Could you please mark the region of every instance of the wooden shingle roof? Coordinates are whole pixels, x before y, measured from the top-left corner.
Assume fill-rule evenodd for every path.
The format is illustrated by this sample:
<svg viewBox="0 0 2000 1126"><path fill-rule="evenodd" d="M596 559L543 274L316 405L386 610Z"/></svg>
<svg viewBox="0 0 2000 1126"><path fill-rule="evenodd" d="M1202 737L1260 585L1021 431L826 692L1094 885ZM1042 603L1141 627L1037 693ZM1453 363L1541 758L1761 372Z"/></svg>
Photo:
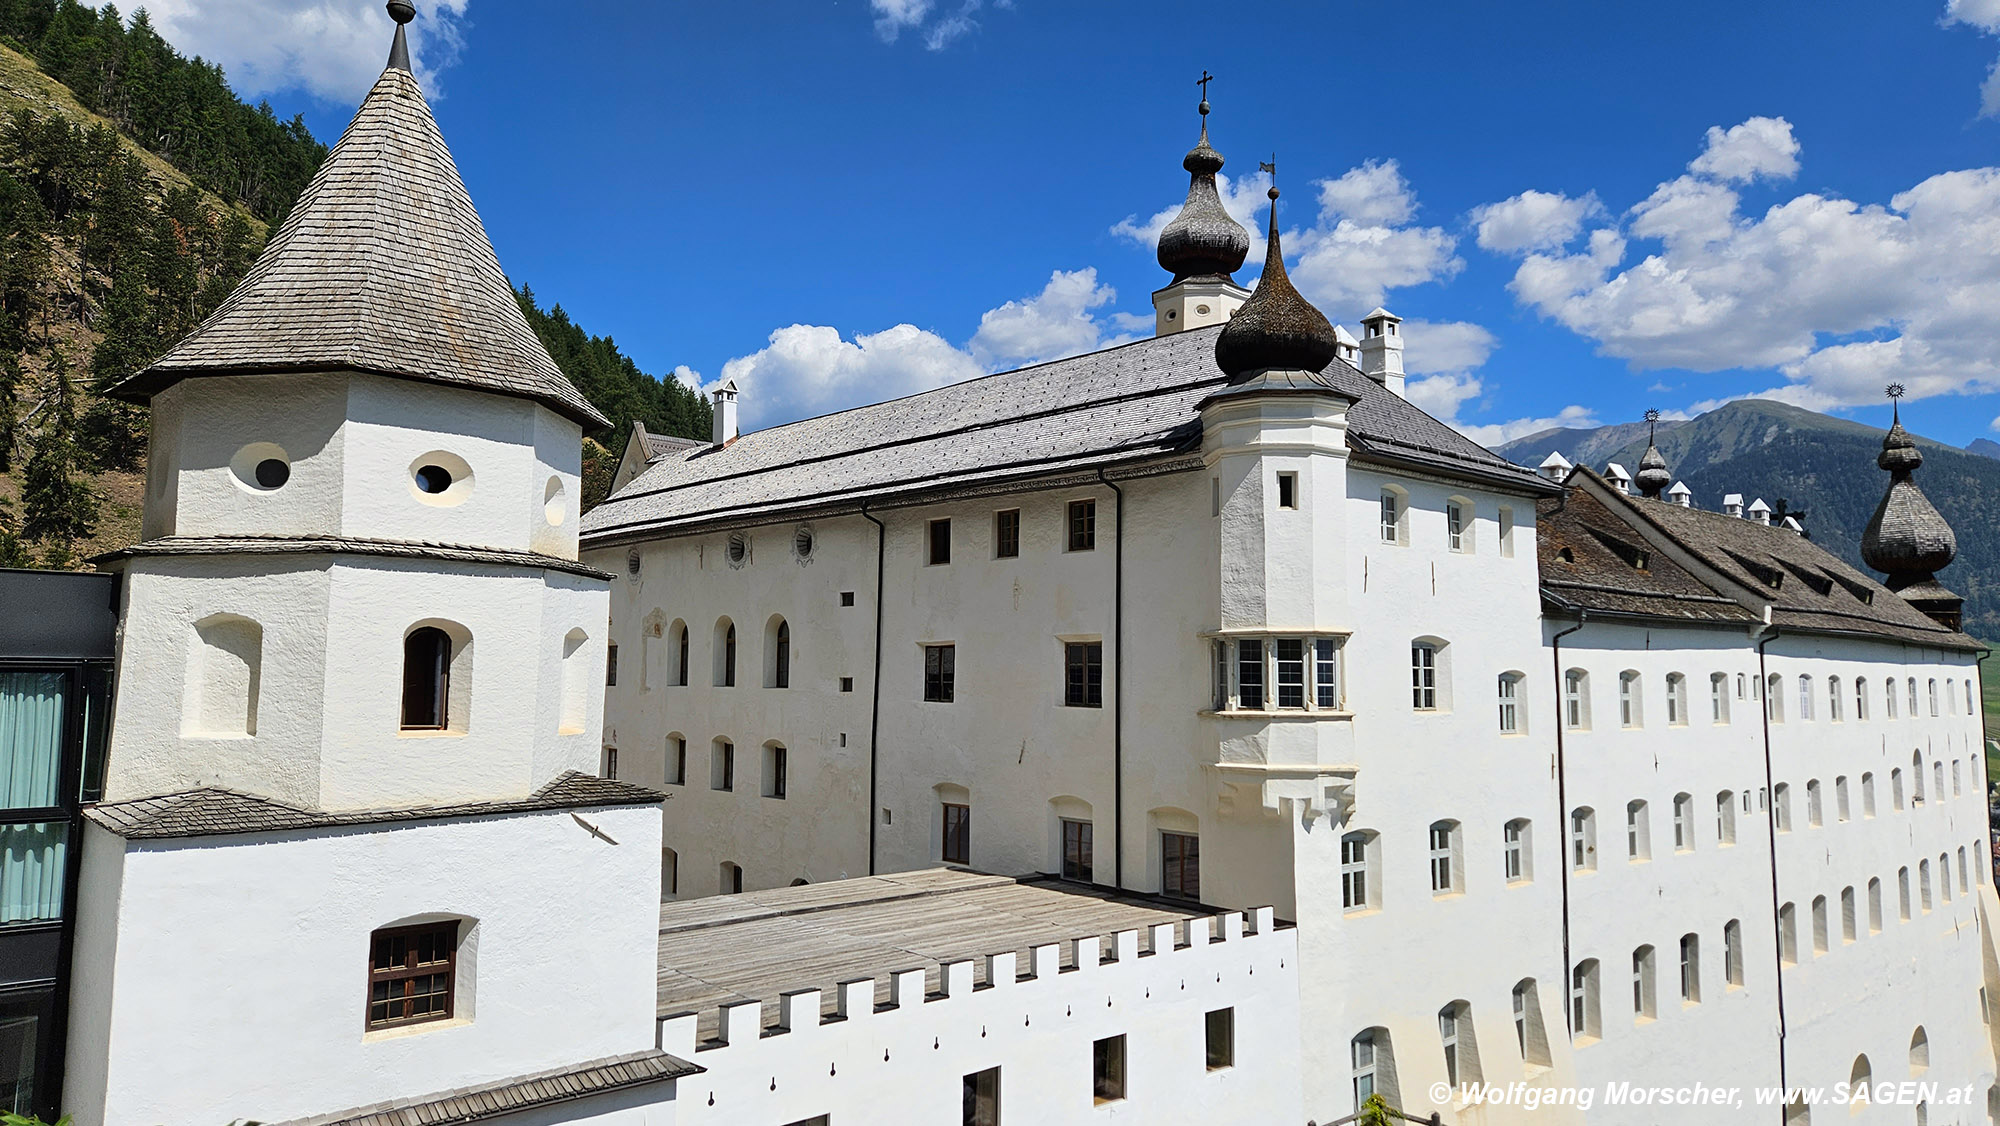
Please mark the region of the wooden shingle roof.
<svg viewBox="0 0 2000 1126"><path fill-rule="evenodd" d="M647 1050L481 1085L455 1089L415 1098L389 1101L282 1123L276 1126L441 1126L482 1121L701 1073L706 1069L658 1050Z"/></svg>
<svg viewBox="0 0 2000 1126"><path fill-rule="evenodd" d="M351 124L252 269L217 311L155 363L116 387L117 396L141 402L185 377L345 369L469 388L535 400L592 430L610 424L561 373L524 317L413 74L392 66L368 93Z"/></svg>

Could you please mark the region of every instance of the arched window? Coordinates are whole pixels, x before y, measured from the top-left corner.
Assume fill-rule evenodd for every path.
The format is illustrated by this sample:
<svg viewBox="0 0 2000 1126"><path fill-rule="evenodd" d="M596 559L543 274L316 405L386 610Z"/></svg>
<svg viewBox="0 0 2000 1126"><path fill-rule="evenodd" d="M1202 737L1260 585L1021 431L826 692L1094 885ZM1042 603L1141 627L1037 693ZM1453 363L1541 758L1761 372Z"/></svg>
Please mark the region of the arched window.
<svg viewBox="0 0 2000 1126"><path fill-rule="evenodd" d="M1966 679L1964 683L1964 689L1966 705L1968 715L1977 715L1977 705L1972 680Z"/></svg>
<svg viewBox="0 0 2000 1126"><path fill-rule="evenodd" d="M1447 643L1439 638L1418 638L1411 643L1411 680L1413 709L1417 711L1446 711L1450 709L1450 680L1446 657L1448 648Z"/></svg>
<svg viewBox="0 0 2000 1126"><path fill-rule="evenodd" d="M1483 1078L1477 1046L1475 1030L1468 1001L1458 1000L1443 1007L1438 1014L1441 1042L1444 1052L1447 1080L1451 1087L1456 1088L1463 1084L1478 1084Z"/></svg>
<svg viewBox="0 0 2000 1126"><path fill-rule="evenodd" d="M1549 1047L1535 979L1526 977L1512 989L1512 1008L1518 1045L1524 1065L1535 1067L1551 1067Z"/></svg>
<svg viewBox="0 0 2000 1126"><path fill-rule="evenodd" d="M1828 902L1824 895L1814 896L1811 904L1812 946L1815 956L1825 954L1829 948L1829 923Z"/></svg>
<svg viewBox="0 0 2000 1126"><path fill-rule="evenodd" d="M1589 726L1588 674L1580 668L1571 668L1564 675L1564 726L1573 730L1587 730Z"/></svg>
<svg viewBox="0 0 2000 1126"><path fill-rule="evenodd" d="M1777 783L1773 789L1773 811L1775 830L1784 833L1792 831L1791 810L1791 789L1788 783Z"/></svg>
<svg viewBox="0 0 2000 1126"><path fill-rule="evenodd" d="M1376 1027L1364 1031L1353 1038L1350 1044L1351 1073L1355 1107L1358 1112L1370 1096L1379 1094L1392 1105L1401 1105L1390 1033L1386 1028Z"/></svg>
<svg viewBox="0 0 2000 1126"><path fill-rule="evenodd" d="M642 624L641 633L641 655L640 678L642 691L651 691L666 683L666 647L665 628L662 613L656 609L647 615Z"/></svg>
<svg viewBox="0 0 2000 1126"><path fill-rule="evenodd" d="M1842 713L1842 686L1839 676L1830 676L1827 681L1828 693L1828 719L1833 722L1841 722L1843 718Z"/></svg>
<svg viewBox="0 0 2000 1126"><path fill-rule="evenodd" d="M1883 911L1882 886L1880 877L1869 879L1867 887L1868 929L1871 935L1880 933L1883 928Z"/></svg>
<svg viewBox="0 0 2000 1126"><path fill-rule="evenodd" d="M788 622L782 616L773 616L767 623L765 631L766 656L764 674L765 687L786 688L790 687L791 657L791 633Z"/></svg>
<svg viewBox="0 0 2000 1126"><path fill-rule="evenodd" d="M1946 680L1946 714L1956 714L1957 710L1956 695L1956 681Z"/></svg>
<svg viewBox="0 0 2000 1126"><path fill-rule="evenodd" d="M260 689L262 628L256 621L235 614L216 614L195 623L184 687L181 729L183 736L255 736Z"/></svg>
<svg viewBox="0 0 2000 1126"><path fill-rule="evenodd" d="M740 865L729 861L722 861L719 867L719 893L724 894L739 894L744 890L743 871Z"/></svg>
<svg viewBox="0 0 2000 1126"><path fill-rule="evenodd" d="M1876 800L1874 778L1873 772L1864 772L1860 781L1862 797L1863 818L1872 819L1876 816Z"/></svg>
<svg viewBox="0 0 2000 1126"><path fill-rule="evenodd" d="M714 629L713 660L713 682L714 686L733 687L736 683L737 631L733 622L727 617L719 618Z"/></svg>
<svg viewBox="0 0 2000 1126"><path fill-rule="evenodd" d="M1654 1018L1656 1014L1655 985L1655 948L1650 945L1642 945L1633 951L1631 962L1632 1007L1635 1020L1644 1021Z"/></svg>
<svg viewBox="0 0 2000 1126"><path fill-rule="evenodd" d="M1523 818L1507 821L1503 827L1503 875L1509 884L1532 881L1533 875L1532 830L1531 820Z"/></svg>
<svg viewBox="0 0 2000 1126"><path fill-rule="evenodd" d="M573 628L565 635L562 652L562 696L558 732L562 734L573 734L586 730L592 678L588 660L588 637L581 628Z"/></svg>
<svg viewBox="0 0 2000 1126"><path fill-rule="evenodd" d="M1720 725L1729 723L1729 694L1727 688L1728 680L1726 674L1717 672L1711 675L1710 684L1711 722Z"/></svg>
<svg viewBox="0 0 2000 1126"><path fill-rule="evenodd" d="M673 848L663 847L661 861L661 900L671 900L677 895L678 869L678 854Z"/></svg>
<svg viewBox="0 0 2000 1126"><path fill-rule="evenodd" d="M1523 673L1511 671L1499 675L1497 687L1499 728L1501 734L1512 735L1526 734L1527 728L1522 688L1524 677Z"/></svg>
<svg viewBox="0 0 2000 1126"><path fill-rule="evenodd" d="M1408 493L1396 486L1384 486L1380 495L1379 535L1381 542L1389 544L1408 544Z"/></svg>
<svg viewBox="0 0 2000 1126"><path fill-rule="evenodd" d="M1885 677L1884 681L1885 699L1885 718L1896 719L1898 714L1896 684L1893 677Z"/></svg>
<svg viewBox="0 0 2000 1126"><path fill-rule="evenodd" d="M1570 822L1570 859L1572 870L1580 872L1593 871L1597 868L1594 810L1588 807L1581 807L1572 811Z"/></svg>
<svg viewBox="0 0 2000 1126"><path fill-rule="evenodd" d="M1768 676L1765 687L1765 701L1768 723L1782 723L1784 719L1782 704L1782 680L1779 674L1773 673Z"/></svg>
<svg viewBox="0 0 2000 1126"><path fill-rule="evenodd" d="M1865 1090L1872 1086L1872 1069L1865 1054L1856 1057L1851 1068L1849 1084L1850 1090ZM1857 1098L1849 1104L1850 1115L1858 1115L1872 1105L1872 1098Z"/></svg>
<svg viewBox="0 0 2000 1126"><path fill-rule="evenodd" d="M1340 842L1340 867L1343 910L1350 912L1369 909L1380 905L1378 876L1380 859L1376 833L1369 831L1354 831L1344 835Z"/></svg>
<svg viewBox="0 0 2000 1126"><path fill-rule="evenodd" d="M1650 832L1648 804L1642 800L1633 800L1627 806L1628 861L1644 861L1650 859Z"/></svg>
<svg viewBox="0 0 2000 1126"><path fill-rule="evenodd" d="M1912 751L1911 780L1913 804L1918 805L1924 804L1926 800L1925 775L1920 751Z"/></svg>
<svg viewBox="0 0 2000 1126"><path fill-rule="evenodd" d="M1913 1032L1909 1047L1909 1064L1913 1075L1922 1075L1930 1067L1930 1049L1926 1031L1920 1024Z"/></svg>
<svg viewBox="0 0 2000 1126"><path fill-rule="evenodd" d="M1735 827L1734 795L1732 791L1723 790L1716 795L1716 812L1718 844L1723 846L1734 845L1736 838Z"/></svg>
<svg viewBox="0 0 2000 1126"><path fill-rule="evenodd" d="M1931 866L1928 858L1919 862L1918 870L1919 902L1922 911L1927 914L1933 910Z"/></svg>
<svg viewBox="0 0 2000 1126"><path fill-rule="evenodd" d="M1813 693L1811 676L1800 674L1797 679L1798 683L1798 720L1807 721L1813 719Z"/></svg>
<svg viewBox="0 0 2000 1126"><path fill-rule="evenodd" d="M1459 823L1451 820L1441 820L1430 824L1428 835L1431 888L1434 895L1444 895L1462 890L1462 873L1460 857Z"/></svg>
<svg viewBox="0 0 2000 1126"><path fill-rule="evenodd" d="M1694 819L1692 796L1682 791L1673 798L1673 821L1674 845L1676 852L1684 852L1693 851L1695 844Z"/></svg>
<svg viewBox="0 0 2000 1126"><path fill-rule="evenodd" d="M1623 728L1637 728L1643 725L1642 702L1642 685L1640 675L1636 670L1626 670L1620 674L1619 685L1620 723Z"/></svg>
<svg viewBox="0 0 2000 1126"><path fill-rule="evenodd" d="M1667 722L1669 726L1685 726L1688 722L1688 695L1686 678L1682 673L1669 673L1666 679L1666 694Z"/></svg>
<svg viewBox="0 0 2000 1126"><path fill-rule="evenodd" d="M1850 885L1843 888L1840 894L1841 920L1841 935L1843 944L1851 944L1857 940L1857 905L1855 888Z"/></svg>
<svg viewBox="0 0 2000 1126"><path fill-rule="evenodd" d="M453 919L384 927L371 933L366 1028L372 1030L451 1020L461 1001L470 1000L469 966L461 965L460 948L468 920Z"/></svg>
<svg viewBox="0 0 2000 1126"><path fill-rule="evenodd" d="M445 730L448 724L449 681L452 655L452 640L441 628L424 626L411 631L405 638L401 727L405 730Z"/></svg>
<svg viewBox="0 0 2000 1126"><path fill-rule="evenodd" d="M1866 721L1869 717L1868 708L1867 681L1865 677L1856 677L1854 683L1855 708L1854 717L1857 721Z"/></svg>
<svg viewBox="0 0 2000 1126"><path fill-rule="evenodd" d="M675 671L672 683L678 686L688 686L690 682L690 631L684 621L676 620L672 625L670 632L675 652Z"/></svg>
<svg viewBox="0 0 2000 1126"><path fill-rule="evenodd" d="M1813 828L1823 827L1823 793L1820 781L1816 779L1808 780L1806 795L1806 806L1809 826Z"/></svg>
<svg viewBox="0 0 2000 1126"><path fill-rule="evenodd" d="M1681 997L1684 1003L1699 1003L1701 999L1700 974L1699 935L1691 933L1681 937L1679 945L1679 961Z"/></svg>
<svg viewBox="0 0 2000 1126"><path fill-rule="evenodd" d="M1916 678L1912 676L1906 679L1908 714L1910 718L1919 718L1919 710L1917 684Z"/></svg>
<svg viewBox="0 0 2000 1126"><path fill-rule="evenodd" d="M1928 695L1929 715L1935 719L1940 713L1936 678L1928 680Z"/></svg>
<svg viewBox="0 0 2000 1126"><path fill-rule="evenodd" d="M1570 1016L1572 1032L1578 1038L1598 1039L1602 1034L1599 988L1599 962L1595 959L1586 959L1577 963L1572 971L1570 986Z"/></svg>
<svg viewBox="0 0 2000 1126"><path fill-rule="evenodd" d="M1796 911L1794 903L1787 902L1779 908L1779 951L1781 963L1787 965L1796 964L1798 957L1796 929Z"/></svg>
<svg viewBox="0 0 2000 1126"><path fill-rule="evenodd" d="M1724 926L1724 968L1726 984L1733 987L1741 987L1744 983L1743 950L1740 920L1731 919Z"/></svg>

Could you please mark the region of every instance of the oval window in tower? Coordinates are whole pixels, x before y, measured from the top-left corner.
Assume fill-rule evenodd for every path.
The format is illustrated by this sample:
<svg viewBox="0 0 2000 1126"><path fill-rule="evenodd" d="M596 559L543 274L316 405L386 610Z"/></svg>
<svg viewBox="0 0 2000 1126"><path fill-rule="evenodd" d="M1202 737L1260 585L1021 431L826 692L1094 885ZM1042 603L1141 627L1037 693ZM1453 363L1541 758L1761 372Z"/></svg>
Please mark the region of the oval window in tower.
<svg viewBox="0 0 2000 1126"><path fill-rule="evenodd" d="M468 498L474 483L474 473L462 457L443 451L430 451L413 460L409 467L409 485L411 493L417 500L428 505L443 507L456 506Z"/></svg>
<svg viewBox="0 0 2000 1126"><path fill-rule="evenodd" d="M290 457L283 448L271 442L255 442L244 446L233 455L230 462L231 471L240 486L251 492L266 493L276 491L288 482L290 474Z"/></svg>
<svg viewBox="0 0 2000 1126"><path fill-rule="evenodd" d="M546 483L544 497L544 515L547 523L553 527L560 527L566 519L567 511L564 486L559 477L551 476Z"/></svg>

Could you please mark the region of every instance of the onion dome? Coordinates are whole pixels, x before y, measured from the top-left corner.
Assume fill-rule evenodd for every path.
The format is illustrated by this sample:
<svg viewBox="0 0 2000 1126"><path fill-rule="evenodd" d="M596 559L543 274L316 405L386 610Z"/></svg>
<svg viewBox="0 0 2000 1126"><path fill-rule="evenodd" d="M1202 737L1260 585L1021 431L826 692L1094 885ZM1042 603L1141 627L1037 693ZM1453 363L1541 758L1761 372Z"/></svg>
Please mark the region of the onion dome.
<svg viewBox="0 0 2000 1126"><path fill-rule="evenodd" d="M1285 270L1274 210L1280 192L1275 186L1268 190L1271 207L1265 267L1253 294L1233 315L1216 340L1216 360L1223 372L1239 383L1258 371L1275 370L1322 372L1334 358L1339 344L1336 333L1329 320L1294 289Z"/></svg>
<svg viewBox="0 0 2000 1126"><path fill-rule="evenodd" d="M1861 546L1864 562L1887 576L1886 585L1897 591L1934 582L1934 572L1947 566L1955 559L1956 543L1952 529L1911 478L1914 470L1921 466L1923 457L1911 435L1900 425L1899 410L1876 461L1879 467L1891 474L1891 484L1866 527ZM1903 387L1891 384L1891 399L1899 398Z"/></svg>
<svg viewBox="0 0 2000 1126"><path fill-rule="evenodd" d="M1639 463L1639 469L1635 479L1643 495L1652 499L1659 499L1660 495L1672 482L1672 476L1663 456L1657 448L1653 428L1659 417L1658 410L1648 410L1645 415L1649 425L1649 444Z"/></svg>
<svg viewBox="0 0 2000 1126"><path fill-rule="evenodd" d="M1202 118L1200 140L1184 159L1183 166L1190 174L1189 194L1180 213L1162 230L1156 254L1161 266L1173 274L1175 283L1197 276L1228 277L1244 263L1249 247L1248 233L1227 213L1219 197L1214 175L1223 167L1224 158L1209 145L1205 124L1210 105L1204 97L1198 108Z"/></svg>

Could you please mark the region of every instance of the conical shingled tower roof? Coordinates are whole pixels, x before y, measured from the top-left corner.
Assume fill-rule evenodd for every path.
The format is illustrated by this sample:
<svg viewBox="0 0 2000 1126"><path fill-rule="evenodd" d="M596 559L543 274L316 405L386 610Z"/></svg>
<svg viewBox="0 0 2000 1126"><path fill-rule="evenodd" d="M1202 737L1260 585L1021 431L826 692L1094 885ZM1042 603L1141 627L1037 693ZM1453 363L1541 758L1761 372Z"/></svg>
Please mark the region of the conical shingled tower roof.
<svg viewBox="0 0 2000 1126"><path fill-rule="evenodd" d="M358 109L357 115L254 266L215 313L157 362L117 387L119 397L142 401L187 377L349 369L533 399L592 430L610 424L559 371L522 313L403 52L399 50Z"/></svg>

